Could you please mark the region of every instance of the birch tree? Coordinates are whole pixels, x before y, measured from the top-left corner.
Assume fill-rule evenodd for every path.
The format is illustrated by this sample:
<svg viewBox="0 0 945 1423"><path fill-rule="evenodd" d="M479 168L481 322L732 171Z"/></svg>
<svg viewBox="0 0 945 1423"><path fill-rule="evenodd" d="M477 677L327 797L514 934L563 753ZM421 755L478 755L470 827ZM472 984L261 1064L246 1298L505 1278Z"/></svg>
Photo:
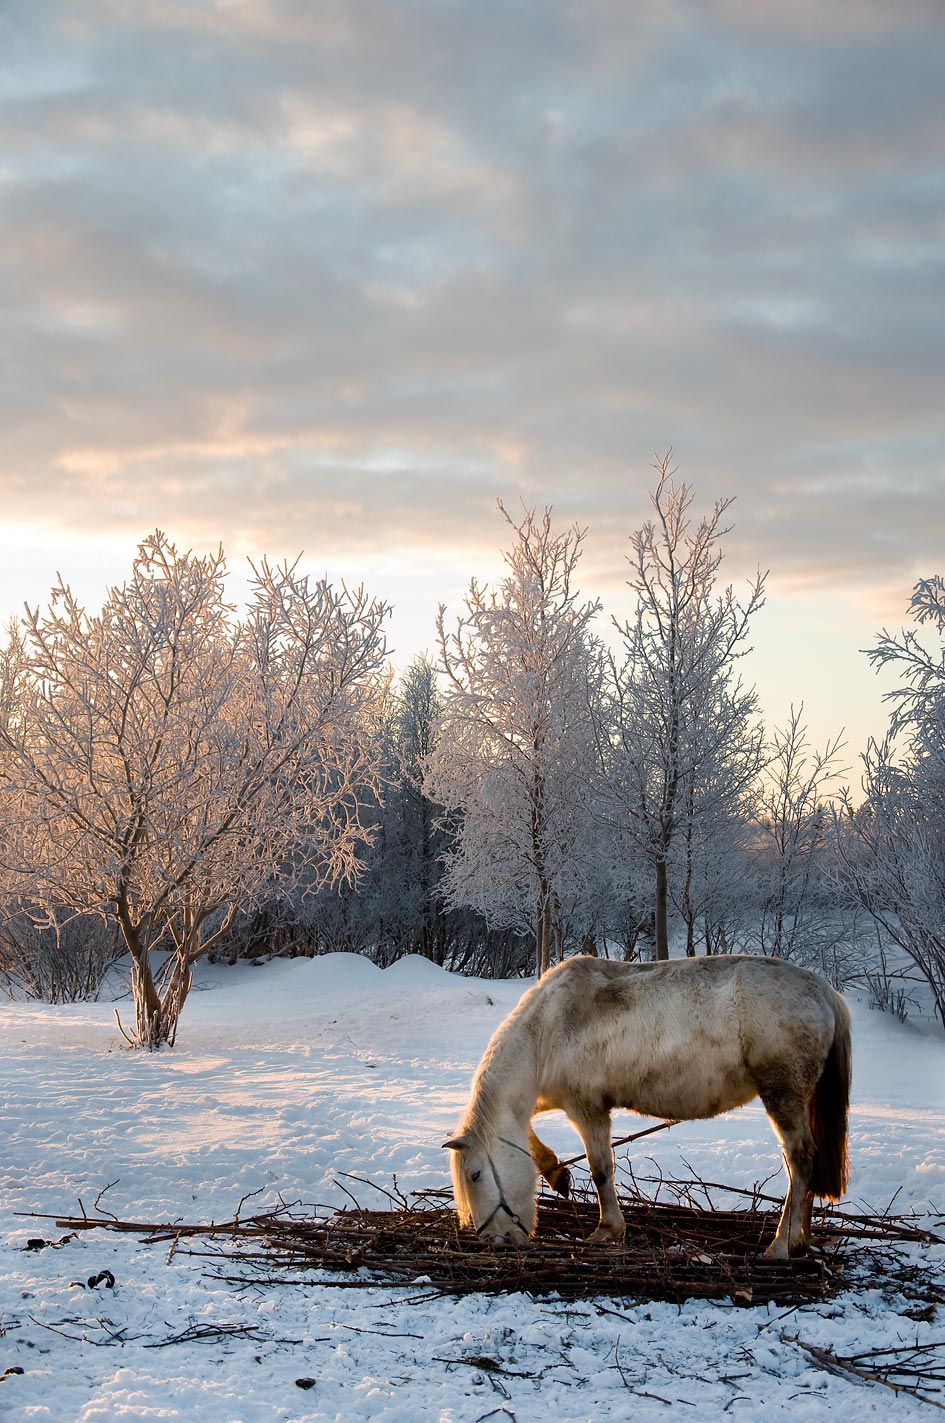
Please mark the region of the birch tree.
<svg viewBox="0 0 945 1423"><path fill-rule="evenodd" d="M707 954L728 946L734 918L731 891L734 866L747 839L746 830L754 788L765 756L756 694L737 680L720 675L715 678L715 695L707 698L703 720L712 732L702 756L691 756L678 795L678 822L667 872L675 877L675 893L668 887L686 929L686 956L695 957L698 926Z"/></svg>
<svg viewBox="0 0 945 1423"><path fill-rule="evenodd" d="M685 814L686 785L694 791L689 816L713 813L740 794L746 737L750 742L755 693L742 688L733 671L744 651L751 619L764 603L764 575L758 572L743 603L736 600L731 586L716 592L729 499L717 501L710 513L694 525L690 513L694 495L689 485L676 483L671 450L654 464L659 479L650 499L655 516L631 535L629 587L635 599L635 609L625 621L614 620L623 648L610 658L609 716L602 740L603 794L610 802L612 816L647 858L652 869L656 958L668 958L668 872Z"/></svg>
<svg viewBox="0 0 945 1423"><path fill-rule="evenodd" d="M537 973L542 974L551 962L553 941L563 942L565 915L583 895L589 873L591 816L589 787L593 748L589 703L595 696L595 651L590 629L600 604L581 601L574 580L585 532L575 526L565 533L554 532L548 508L539 519L532 509L517 523L498 505L515 539L503 556L508 572L493 592L472 579L464 613L448 631L445 607L440 608L437 627L441 670L444 675L443 713L438 744L426 762L424 792L445 808L456 845L448 854L444 884L449 903L473 906L492 926L531 927L535 937Z"/></svg>
<svg viewBox="0 0 945 1423"><path fill-rule="evenodd" d="M833 846L833 801L843 769L839 764L842 736L833 738L819 751L809 747L802 706L792 707L787 725L775 729L766 748L766 765L757 791L751 859L757 898L757 935L762 952L773 957L787 958L814 967L833 981L841 974L835 956L855 927L849 908L841 903L831 865Z"/></svg>
<svg viewBox="0 0 945 1423"><path fill-rule="evenodd" d="M377 754L365 722L384 657L385 604L299 575L297 565L253 566L250 603L242 619L225 600L226 565L222 549L206 558L180 552L158 531L141 544L128 582L110 589L100 614L86 612L60 577L47 610L30 609L12 629L0 663L0 811L3 821L2 859L7 885L36 905L100 915L118 925L130 957L136 1023L126 1034L135 1045L173 1044L195 961L225 934L239 910L259 900L278 878L288 886L301 873L316 883L354 877L365 836L361 802L378 784Z"/></svg>
<svg viewBox="0 0 945 1423"><path fill-rule="evenodd" d="M839 842L845 878L860 902L886 934L912 959L930 987L939 1017L945 1024L945 580L939 575L916 583L909 607L917 627L894 634L884 630L869 656L874 665L898 672L900 684L885 695L891 706L889 732L882 741L871 740L862 759L865 803L854 811L849 794Z"/></svg>

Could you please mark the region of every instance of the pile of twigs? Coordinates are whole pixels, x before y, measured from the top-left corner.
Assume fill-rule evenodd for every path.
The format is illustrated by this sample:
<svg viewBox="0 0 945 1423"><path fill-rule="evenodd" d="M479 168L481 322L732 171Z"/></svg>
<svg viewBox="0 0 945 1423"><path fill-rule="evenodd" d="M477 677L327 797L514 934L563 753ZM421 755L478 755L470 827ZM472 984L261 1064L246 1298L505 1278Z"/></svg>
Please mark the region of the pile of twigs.
<svg viewBox="0 0 945 1423"><path fill-rule="evenodd" d="M125 1222L107 1214L46 1217L70 1232L94 1228L134 1233L150 1242L170 1242L170 1252L212 1257L219 1272L214 1277L240 1283L332 1285L345 1288L375 1287L381 1282L420 1287L411 1296L523 1291L572 1299L602 1296L680 1301L687 1298L728 1299L740 1304L794 1303L830 1295L845 1285L856 1250L938 1239L903 1217L829 1209L817 1214L810 1255L785 1262L768 1262L761 1257L776 1228L778 1213L771 1199L755 1191L745 1209L706 1209L692 1201L693 1184L663 1181L660 1196L668 1189L671 1199L648 1199L636 1189L620 1198L629 1230L625 1246L590 1246L585 1241L598 1220L596 1207L588 1199L567 1201L544 1194L539 1201L537 1237L523 1248L486 1241L460 1229L446 1191L425 1191L408 1197L365 1182L388 1197L389 1209L366 1209L353 1199L351 1208L322 1214L288 1207L219 1224ZM699 1190L710 1200L706 1183L698 1182Z"/></svg>

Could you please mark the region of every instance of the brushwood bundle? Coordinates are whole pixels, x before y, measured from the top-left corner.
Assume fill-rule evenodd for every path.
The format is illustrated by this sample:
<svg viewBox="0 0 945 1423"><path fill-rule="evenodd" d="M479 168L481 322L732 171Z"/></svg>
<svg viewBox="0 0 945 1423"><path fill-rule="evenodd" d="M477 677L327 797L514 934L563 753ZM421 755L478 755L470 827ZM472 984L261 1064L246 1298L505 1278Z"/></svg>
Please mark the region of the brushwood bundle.
<svg viewBox="0 0 945 1423"><path fill-rule="evenodd" d="M710 1201L707 1183L660 1181L660 1197L651 1200L635 1190L620 1197L628 1229L625 1246L591 1245L586 1240L596 1222L596 1206L586 1199L566 1200L545 1194L539 1199L536 1236L525 1248L482 1239L460 1228L447 1191L420 1191L408 1197L364 1181L389 1199L387 1209L364 1208L353 1196L351 1207L325 1212L281 1205L277 1210L210 1224L127 1221L103 1214L52 1217L59 1228L77 1232L95 1229L136 1233L149 1243L169 1242L169 1255L190 1254L212 1261L214 1278L258 1286L287 1284L356 1289L395 1283L418 1301L434 1295L523 1292L569 1299L607 1297L643 1300L727 1299L737 1304L800 1303L838 1293L867 1260L872 1271L884 1262L886 1275L902 1288L913 1266L895 1257L895 1247L943 1240L905 1217L827 1208L814 1217L811 1253L785 1261L765 1260L761 1254L777 1228L776 1204L756 1190L742 1209L720 1209L697 1202L695 1187ZM945 1290L926 1277L920 1290L916 1268L916 1298L945 1300Z"/></svg>

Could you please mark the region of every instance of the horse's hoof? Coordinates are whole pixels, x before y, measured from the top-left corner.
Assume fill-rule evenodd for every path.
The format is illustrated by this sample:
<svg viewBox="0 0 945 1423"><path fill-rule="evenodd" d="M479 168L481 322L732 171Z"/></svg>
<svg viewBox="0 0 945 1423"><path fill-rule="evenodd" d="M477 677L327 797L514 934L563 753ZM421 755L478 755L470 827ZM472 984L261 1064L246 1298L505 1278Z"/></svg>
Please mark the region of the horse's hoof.
<svg viewBox="0 0 945 1423"><path fill-rule="evenodd" d="M788 1261L789 1257L789 1253L786 1247L777 1242L773 1242L765 1250L762 1254L761 1258L766 1261L779 1263Z"/></svg>
<svg viewBox="0 0 945 1423"><path fill-rule="evenodd" d="M566 1168L562 1168L555 1174L551 1184L554 1191L565 1199L569 1198L571 1189L572 1179L570 1171Z"/></svg>
<svg viewBox="0 0 945 1423"><path fill-rule="evenodd" d="M600 1225L594 1231L587 1239L587 1244L619 1244L623 1242L626 1233L625 1228L621 1229Z"/></svg>

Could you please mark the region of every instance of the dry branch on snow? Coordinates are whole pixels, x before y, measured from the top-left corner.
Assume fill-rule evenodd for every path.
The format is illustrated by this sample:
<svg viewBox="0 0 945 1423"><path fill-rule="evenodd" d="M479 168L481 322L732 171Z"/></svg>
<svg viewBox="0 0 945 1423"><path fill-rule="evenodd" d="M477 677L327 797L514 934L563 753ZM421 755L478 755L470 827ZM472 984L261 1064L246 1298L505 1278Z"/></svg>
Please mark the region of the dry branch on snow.
<svg viewBox="0 0 945 1423"><path fill-rule="evenodd" d="M636 1190L620 1199L629 1231L624 1246L590 1246L585 1242L598 1217L589 1200L565 1200L545 1195L540 1198L536 1238L526 1247L497 1244L460 1229L446 1191L422 1191L408 1198L385 1191L390 1209L366 1209L354 1200L350 1208L312 1216L295 1206L219 1223L143 1222L96 1214L51 1217L59 1228L76 1231L94 1228L139 1234L149 1243L170 1242L170 1253L196 1254L213 1259L227 1280L252 1284L303 1283L362 1289L384 1283L422 1287L420 1295L526 1291L532 1295L553 1294L570 1299L600 1296L681 1301L688 1298L723 1299L739 1304L791 1303L826 1297L851 1284L866 1256L873 1276L885 1266L901 1289L911 1267L894 1258L897 1245L938 1239L905 1217L837 1209L822 1210L815 1219L811 1254L785 1262L765 1261L760 1254L775 1232L778 1213L757 1190L744 1209L707 1209L694 1202L696 1190L711 1202L711 1183L659 1181L660 1190L671 1198L650 1200ZM915 1271L915 1299L945 1301L945 1291ZM318 1280L297 1274L317 1270Z"/></svg>

